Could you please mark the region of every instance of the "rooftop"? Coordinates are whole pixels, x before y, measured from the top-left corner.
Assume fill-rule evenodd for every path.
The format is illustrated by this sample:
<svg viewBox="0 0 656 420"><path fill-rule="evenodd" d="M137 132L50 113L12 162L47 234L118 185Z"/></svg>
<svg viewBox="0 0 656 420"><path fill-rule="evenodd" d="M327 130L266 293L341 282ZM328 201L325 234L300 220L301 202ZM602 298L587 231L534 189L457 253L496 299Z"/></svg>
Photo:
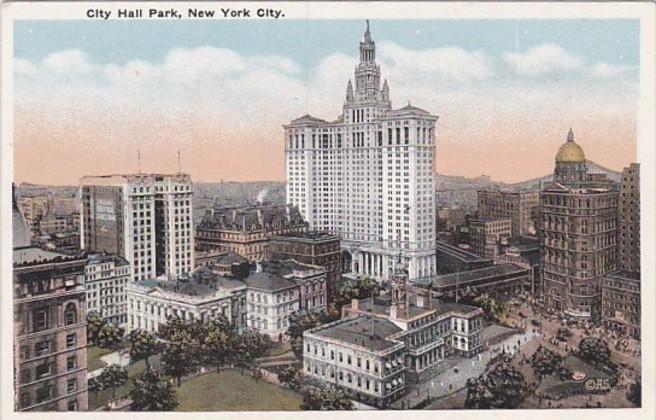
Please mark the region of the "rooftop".
<svg viewBox="0 0 656 420"><path fill-rule="evenodd" d="M53 262L61 262L65 260L72 260L78 258L75 256L63 253L44 250L38 247L24 247L14 248L13 253L13 262L14 266L32 264L41 264Z"/></svg>
<svg viewBox="0 0 656 420"><path fill-rule="evenodd" d="M340 238L339 236L328 232L312 231L306 231L304 232L294 232L277 235L272 239L280 239L288 241L309 242L319 242L339 240Z"/></svg>
<svg viewBox="0 0 656 420"><path fill-rule="evenodd" d="M245 280L244 280L247 286L253 288L266 291L270 291L272 292L287 289L298 285L293 281L285 278L278 274L265 271L251 273Z"/></svg>
<svg viewBox="0 0 656 420"><path fill-rule="evenodd" d="M469 262L488 261L490 260L456 246L452 245L447 242L438 240L436 243L436 247L438 251L443 253Z"/></svg>
<svg viewBox="0 0 656 420"><path fill-rule="evenodd" d="M400 344L386 338L403 330L390 321L374 317L366 316L359 316L355 318L345 319L323 326L318 327L309 331L314 335L326 338L337 340L341 342L364 347L371 350L378 351L385 350Z"/></svg>
<svg viewBox="0 0 656 420"><path fill-rule="evenodd" d="M87 259L88 263L92 264L96 264L113 262L117 266L125 266L130 264L124 257L108 254L96 253L98 254L92 254L88 255Z"/></svg>
<svg viewBox="0 0 656 420"><path fill-rule="evenodd" d="M464 286L469 282L473 282L479 280L492 277L511 274L524 274L528 269L512 264L497 264L492 266L455 273L440 275L436 276L433 280L433 287L447 287L457 284Z"/></svg>

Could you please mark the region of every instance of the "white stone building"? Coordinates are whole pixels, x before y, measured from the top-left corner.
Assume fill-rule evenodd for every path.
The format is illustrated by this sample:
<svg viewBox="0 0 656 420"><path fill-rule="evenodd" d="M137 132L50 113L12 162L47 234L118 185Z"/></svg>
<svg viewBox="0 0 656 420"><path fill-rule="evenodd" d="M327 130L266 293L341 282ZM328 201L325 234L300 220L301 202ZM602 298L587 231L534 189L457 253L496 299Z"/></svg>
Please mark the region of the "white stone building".
<svg viewBox="0 0 656 420"><path fill-rule="evenodd" d="M432 276L436 271L434 180L435 140L435 125L437 117L410 104L394 111L391 104L387 80L381 85L381 70L375 59L375 45L371 37L368 26L360 46L360 61L355 70L355 88L349 80L342 114L333 122L306 115L296 119L284 126L286 163L287 202L298 207L312 229L339 233L346 258L351 260L351 272L380 279L391 279L398 256L401 250L412 280Z"/></svg>
<svg viewBox="0 0 656 420"><path fill-rule="evenodd" d="M118 326L126 325L128 315L126 286L131 280L131 272L129 263L122 257L104 254L92 254L87 257L87 263L85 269L85 281L87 312L98 312L102 318L107 320Z"/></svg>
<svg viewBox="0 0 656 420"><path fill-rule="evenodd" d="M152 332L157 332L161 323L165 324L170 316L177 317L188 322L196 320L207 322L221 315L225 316L238 330L246 329L246 285L241 281L233 278L217 275L202 267L190 276L184 274L180 280L169 280L164 278L135 282L127 285L128 308L128 332L137 329L142 329Z"/></svg>
<svg viewBox="0 0 656 420"><path fill-rule="evenodd" d="M189 175L179 173L174 175L146 174L95 176L85 176L80 181L81 204L80 217L80 240L82 249L91 252L103 252L124 257L130 263L133 281L151 279L164 275L169 278L176 278L181 274L191 272L194 266L194 247L192 205L192 183Z"/></svg>

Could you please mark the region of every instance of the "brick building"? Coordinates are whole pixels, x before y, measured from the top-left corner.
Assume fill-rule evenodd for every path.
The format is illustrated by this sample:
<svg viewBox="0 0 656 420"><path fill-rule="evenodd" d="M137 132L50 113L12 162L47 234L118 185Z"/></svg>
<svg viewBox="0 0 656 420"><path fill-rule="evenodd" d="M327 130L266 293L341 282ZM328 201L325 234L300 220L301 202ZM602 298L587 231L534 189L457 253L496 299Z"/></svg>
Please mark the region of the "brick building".
<svg viewBox="0 0 656 420"><path fill-rule="evenodd" d="M539 213L539 191L495 191L481 190L477 192L478 213L479 217L486 218L511 218L511 236L516 237L522 235L535 235L536 231L535 227Z"/></svg>

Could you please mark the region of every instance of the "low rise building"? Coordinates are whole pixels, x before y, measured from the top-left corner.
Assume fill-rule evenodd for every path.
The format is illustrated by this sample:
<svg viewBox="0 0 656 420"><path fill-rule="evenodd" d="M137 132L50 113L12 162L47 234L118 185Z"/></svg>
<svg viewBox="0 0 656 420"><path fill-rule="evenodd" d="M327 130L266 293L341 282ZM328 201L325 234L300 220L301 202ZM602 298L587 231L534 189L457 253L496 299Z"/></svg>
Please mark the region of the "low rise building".
<svg viewBox="0 0 656 420"><path fill-rule="evenodd" d="M151 332L157 332L161 324L165 324L170 317L176 317L188 322L197 321L208 322L223 314L238 330L243 330L247 327L246 300L246 285L240 280L215 274L206 268L199 268L190 275L184 274L176 280L168 280L164 277L136 282L127 284L128 312L128 330L141 329Z"/></svg>
<svg viewBox="0 0 656 420"><path fill-rule="evenodd" d="M14 407L16 411L64 411L87 410L87 354L86 307L84 281L86 260L85 256L62 254L30 246L13 248L14 357L14 384L15 394Z"/></svg>
<svg viewBox="0 0 656 420"><path fill-rule="evenodd" d="M486 293L490 295L498 298L506 296L511 296L521 291L523 286L531 282L531 268L509 263L500 263L493 266L461 272L435 276L431 282L415 282L414 285L419 288L426 289L431 288L433 296L439 297L454 294L469 289L482 293Z"/></svg>
<svg viewBox="0 0 656 420"><path fill-rule="evenodd" d="M291 316L299 311L320 311L326 309L326 271L321 267L298 263L292 260L258 262L255 270L238 278L234 273L218 272L209 267L200 267L190 275L183 275L176 280L156 279L128 284L128 326L130 330L138 328L154 331L171 316L176 316L186 321L200 320L206 323L221 313L240 330L251 328L268 335L275 341L285 339Z"/></svg>
<svg viewBox="0 0 656 420"><path fill-rule="evenodd" d="M309 382L330 383L338 386L360 401L384 408L404 394L406 378L410 381L429 372L449 354L454 353L467 357L477 354L482 348L480 335L483 325L483 309L472 306L434 301L428 293L416 293L412 304L408 293L407 276L403 264L399 262L392 285L391 296L371 299L355 300L343 308L343 319L304 332L304 371Z"/></svg>
<svg viewBox="0 0 656 420"><path fill-rule="evenodd" d="M269 252L271 259L277 260L292 259L298 262L324 267L327 272L328 300L331 301L338 296L341 285L342 259L342 252L340 248L340 236L329 233L312 231L314 232L295 232L276 236L271 239L270 248Z"/></svg>
<svg viewBox="0 0 656 420"><path fill-rule="evenodd" d="M444 241L436 240L437 262L437 275L446 274L471 270L490 266L494 263L492 260L481 256L462 248L450 244Z"/></svg>
<svg viewBox="0 0 656 420"><path fill-rule="evenodd" d="M92 254L87 257L87 264L85 268L85 281L87 308L88 312L97 312L104 319L118 326L126 325L128 315L126 286L131 280L131 271L128 261L121 257L107 254Z"/></svg>

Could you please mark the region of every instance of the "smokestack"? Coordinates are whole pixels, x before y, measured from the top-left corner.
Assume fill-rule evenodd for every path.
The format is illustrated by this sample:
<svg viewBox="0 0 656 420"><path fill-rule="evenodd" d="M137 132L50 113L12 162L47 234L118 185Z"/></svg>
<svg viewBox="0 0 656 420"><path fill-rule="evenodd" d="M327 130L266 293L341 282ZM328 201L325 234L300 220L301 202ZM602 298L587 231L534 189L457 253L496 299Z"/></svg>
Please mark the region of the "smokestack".
<svg viewBox="0 0 656 420"><path fill-rule="evenodd" d="M359 300L356 298L352 298L351 303L351 309L354 311L358 311L359 309Z"/></svg>

